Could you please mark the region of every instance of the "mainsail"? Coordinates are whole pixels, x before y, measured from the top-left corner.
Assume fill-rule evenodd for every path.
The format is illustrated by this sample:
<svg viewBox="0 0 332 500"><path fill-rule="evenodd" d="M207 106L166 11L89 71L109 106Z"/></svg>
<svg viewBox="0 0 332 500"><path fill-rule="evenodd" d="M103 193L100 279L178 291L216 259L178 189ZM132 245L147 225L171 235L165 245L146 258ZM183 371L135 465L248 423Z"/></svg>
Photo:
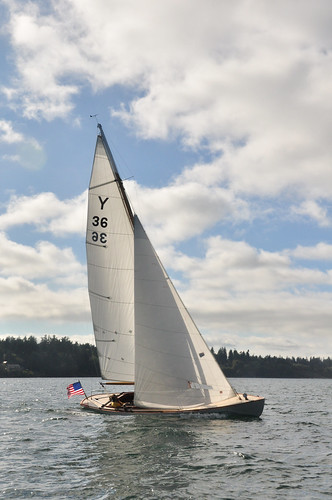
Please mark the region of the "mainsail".
<svg viewBox="0 0 332 500"><path fill-rule="evenodd" d="M132 213L111 153L100 125L100 131L97 140L92 171L89 188L88 205L88 215L86 241L88 270L88 284L92 318L102 377L106 380L118 382L134 382L134 245Z"/></svg>

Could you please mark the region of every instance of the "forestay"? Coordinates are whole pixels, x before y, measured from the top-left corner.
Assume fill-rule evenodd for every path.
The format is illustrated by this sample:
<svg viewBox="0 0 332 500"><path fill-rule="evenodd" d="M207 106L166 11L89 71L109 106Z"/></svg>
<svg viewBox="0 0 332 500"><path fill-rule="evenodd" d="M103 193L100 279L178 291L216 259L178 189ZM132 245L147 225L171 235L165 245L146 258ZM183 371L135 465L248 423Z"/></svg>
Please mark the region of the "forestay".
<svg viewBox="0 0 332 500"><path fill-rule="evenodd" d="M95 154L89 189L88 214L86 242L88 269L88 284L92 318L102 377L107 380L129 382L134 382L134 249L133 228L131 216L123 199L124 188L100 126L100 134L97 139Z"/></svg>
<svg viewBox="0 0 332 500"><path fill-rule="evenodd" d="M135 391L135 404L140 407L173 409L174 408L195 407L216 403L234 396L235 392L223 374L175 289L153 248L137 216L134 217L135 236Z"/></svg>

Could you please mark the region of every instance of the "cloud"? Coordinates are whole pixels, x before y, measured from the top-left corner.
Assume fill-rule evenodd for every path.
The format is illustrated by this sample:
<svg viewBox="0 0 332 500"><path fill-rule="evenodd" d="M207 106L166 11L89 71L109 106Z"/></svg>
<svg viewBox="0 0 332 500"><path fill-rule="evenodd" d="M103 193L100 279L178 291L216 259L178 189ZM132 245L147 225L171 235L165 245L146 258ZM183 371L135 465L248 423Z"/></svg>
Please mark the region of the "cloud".
<svg viewBox="0 0 332 500"><path fill-rule="evenodd" d="M22 133L15 131L11 121L0 120L0 143L11 147L15 147L15 154L8 153L2 154L2 159L12 162L18 163L25 168L33 170L41 168L45 164L46 156L42 147L35 138L24 136Z"/></svg>
<svg viewBox="0 0 332 500"><path fill-rule="evenodd" d="M86 272L85 266L78 262L70 248L61 249L46 241L41 241L34 247L17 243L8 239L4 234L0 233L0 243L1 247L0 260L0 320L25 320L38 321L47 319L50 323L57 322L74 322L89 321L89 313Z"/></svg>
<svg viewBox="0 0 332 500"><path fill-rule="evenodd" d="M160 253L168 270L181 274L181 280L175 280L183 299L201 329L205 333L210 345L248 348L253 352L260 354L271 352L271 344L276 352L308 356L318 354L324 356L332 348L330 330L332 315L331 307L332 293L328 291L332 283L332 270L325 271L301 267L283 252L268 252L256 249L243 241L233 241L214 236L206 240L206 251L204 257L189 257L171 247L162 249ZM319 350L312 340L316 336L324 341L325 348ZM259 343L255 342L256 337L260 339ZM298 257L298 251L293 253Z"/></svg>
<svg viewBox="0 0 332 500"><path fill-rule="evenodd" d="M330 166L332 147L330 136L332 114L329 83L332 75L330 51L332 36L329 28L332 15L329 2L322 0L319 8L310 0L303 1L299 10L296 4L283 1L267 10L264 2L250 3L242 0L235 5L225 2L185 1L180 4L174 0L164 3L145 0L138 7L136 2L83 2L79 0L63 0L42 9L37 2L7 2L10 13L8 31L16 57L17 79L6 92L13 106L21 105L25 117L51 120L57 117L64 118L73 112L76 96L88 87L95 93L118 84L136 90L133 100L112 111L144 138L163 138L179 136L188 147L204 146L222 157L223 173L233 192L273 197L285 192L312 199L329 198L332 193L332 172Z"/></svg>
<svg viewBox="0 0 332 500"><path fill-rule="evenodd" d="M235 241L224 239L218 236L205 239L206 250L204 258L190 258L174 251L168 256L167 263L172 269L185 273L186 279L190 284L190 288L195 289L199 295L203 292L210 300L217 290L226 296L248 292L248 298L251 293L283 292L291 289L297 294L297 288L331 285L331 276L327 273L322 271L298 266L292 262L288 256L281 252L269 252L257 249L242 241Z"/></svg>
<svg viewBox="0 0 332 500"><path fill-rule="evenodd" d="M218 186L204 185L196 177L194 180L184 179L180 181L177 177L174 182L164 188L154 189L141 186L131 180L125 183L130 197L147 227L149 234L153 234L154 243L161 245L184 241L196 236L200 235L220 222L231 219L241 221L249 219L250 213L247 204L242 200L235 197L231 191Z"/></svg>
<svg viewBox="0 0 332 500"><path fill-rule="evenodd" d="M26 224L34 225L39 232L49 232L60 237L65 237L71 234L84 234L86 226L86 215L87 193L85 192L78 196L72 199L62 201L58 199L54 193L48 192L30 196L21 196L13 195L8 204L6 213L0 215L0 229L5 230Z"/></svg>
<svg viewBox="0 0 332 500"><path fill-rule="evenodd" d="M50 242L44 241L37 242L36 248L29 246L17 243L8 239L5 234L0 233L0 244L1 248L0 259L0 275L4 277L19 276L23 278L39 280L43 279L48 282L58 283L63 286L78 285L86 285L86 267L79 263L70 248L60 249Z"/></svg>
<svg viewBox="0 0 332 500"><path fill-rule="evenodd" d="M0 120L0 142L2 142L10 144L24 141L24 136L20 133L14 131L12 124L10 121Z"/></svg>
<svg viewBox="0 0 332 500"><path fill-rule="evenodd" d="M86 288L52 290L43 283L35 283L18 276L12 276L8 278L0 277L0 316L1 320L14 319L20 320L25 319L34 321L47 319L50 323L57 322L75 322L88 321L90 317L87 292Z"/></svg>
<svg viewBox="0 0 332 500"><path fill-rule="evenodd" d="M292 212L297 215L304 216L317 222L319 226L323 227L327 227L331 225L331 220L328 215L328 209L324 207L319 205L316 201L312 200L307 200L302 202L299 206L292 206L291 209Z"/></svg>
<svg viewBox="0 0 332 500"><path fill-rule="evenodd" d="M327 261L332 260L332 245L322 242L321 242L314 246L307 247L299 245L293 250L287 251L288 254L298 259L310 260Z"/></svg>

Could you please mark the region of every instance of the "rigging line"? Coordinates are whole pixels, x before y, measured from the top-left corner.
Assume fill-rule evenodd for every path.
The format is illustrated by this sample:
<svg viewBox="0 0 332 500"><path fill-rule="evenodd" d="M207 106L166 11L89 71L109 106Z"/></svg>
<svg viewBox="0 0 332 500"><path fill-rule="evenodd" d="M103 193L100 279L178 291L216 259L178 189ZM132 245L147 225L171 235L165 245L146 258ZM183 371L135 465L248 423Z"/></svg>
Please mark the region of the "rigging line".
<svg viewBox="0 0 332 500"><path fill-rule="evenodd" d="M131 167L124 156L123 155L120 150L116 145L116 143L112 140L112 136L110 136L108 140L112 147L112 151L116 151L115 152L117 156L116 165L119 164L121 168L121 169L125 170L122 167L124 166L127 170L129 173L133 173L134 174L124 178L120 177L121 182L127 181L131 179L135 179L135 175ZM128 199L132 212L134 213L136 212L132 204L132 201ZM135 182L135 191L137 194L137 185ZM139 197L136 195L137 200L139 201ZM119 160L117 159L121 160L123 161L117 161ZM118 179L115 180L118 181Z"/></svg>
<svg viewBox="0 0 332 500"><path fill-rule="evenodd" d="M119 173L111 151L109 147L108 143L103 131L101 124L98 123L97 127L98 127L100 132L98 137L100 137L107 157L114 176L114 178L118 180L118 189L126 210L128 218L133 228L134 225L134 214L128 197L124 187L123 182Z"/></svg>
<svg viewBox="0 0 332 500"><path fill-rule="evenodd" d="M120 149L121 148L118 148L116 143L113 139L114 135L110 133L110 137L108 138L108 142L110 143L112 147L112 152L113 150L116 154L117 158L117 164L121 167L121 171L122 170L126 169L128 173L133 173L133 170L132 170L130 165L125 157L122 153ZM127 180L132 178L136 178L134 174L122 180Z"/></svg>

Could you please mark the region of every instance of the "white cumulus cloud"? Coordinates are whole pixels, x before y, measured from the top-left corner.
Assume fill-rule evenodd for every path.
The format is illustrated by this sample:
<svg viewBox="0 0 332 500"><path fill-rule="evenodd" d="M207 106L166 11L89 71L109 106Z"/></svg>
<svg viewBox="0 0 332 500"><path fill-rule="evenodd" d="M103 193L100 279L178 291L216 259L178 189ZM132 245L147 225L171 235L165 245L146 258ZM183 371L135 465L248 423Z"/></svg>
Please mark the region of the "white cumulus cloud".
<svg viewBox="0 0 332 500"><path fill-rule="evenodd" d="M68 236L68 234L84 234L86 223L86 212L87 196L86 192L72 199L62 201L58 199L54 193L48 192L29 196L23 196L13 195L8 203L6 212L0 215L0 229L7 230L13 227L27 224L34 225L39 232L50 232L57 236Z"/></svg>
<svg viewBox="0 0 332 500"><path fill-rule="evenodd" d="M291 208L292 212L296 215L303 216L306 218L316 221L318 225L323 227L327 227L331 225L331 220L329 216L327 207L320 205L316 201L312 200L305 200L298 206L292 206Z"/></svg>

